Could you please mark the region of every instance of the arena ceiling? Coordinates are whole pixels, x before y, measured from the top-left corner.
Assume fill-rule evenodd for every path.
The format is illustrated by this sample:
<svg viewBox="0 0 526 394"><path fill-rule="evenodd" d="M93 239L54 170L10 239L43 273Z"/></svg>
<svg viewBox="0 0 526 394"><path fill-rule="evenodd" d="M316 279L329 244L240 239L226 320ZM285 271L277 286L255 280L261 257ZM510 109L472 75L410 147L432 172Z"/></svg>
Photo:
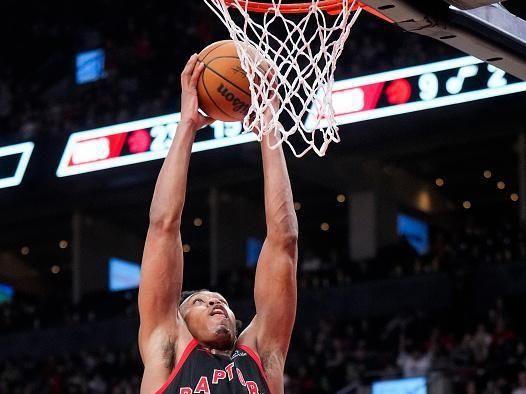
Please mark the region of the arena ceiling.
<svg viewBox="0 0 526 394"><path fill-rule="evenodd" d="M453 203L453 214L466 212L461 203L470 200L472 215L518 214L517 204L511 201L510 194L518 191L518 160L517 141L519 134L526 131L524 116L526 93L508 96L341 126L342 143L331 147L326 156L296 159L289 155L289 163L296 199L302 203L301 223L319 237L319 222L323 215L311 215L310 212L325 213L327 217L340 218L336 228L345 229L345 205L335 203L337 194L344 193L349 187L345 172L351 162L379 162L388 174L393 169L403 169L414 177L431 185ZM57 161L67 140L63 138L44 142L33 158L34 162L21 186L0 190L0 216L3 222L0 250L17 255L36 271L56 280L49 272L50 265L59 264L68 272L72 252L70 247L59 248L60 240L72 240L71 222L73 212L104 216L143 237L146 229L148 210L156 176L162 163L157 161L59 179L54 176ZM207 211L207 192L212 186L259 201L262 191L261 166L256 143L195 154L192 160L186 218L188 222ZM517 14L524 12L524 4L518 1L507 1ZM28 256L21 253L25 245L32 245ZM501 179L506 185L503 190L497 189L496 184ZM493 172L490 179L483 178L485 169ZM442 178L445 183L441 188L435 184L437 178ZM68 287L67 279L62 279L61 286Z"/></svg>

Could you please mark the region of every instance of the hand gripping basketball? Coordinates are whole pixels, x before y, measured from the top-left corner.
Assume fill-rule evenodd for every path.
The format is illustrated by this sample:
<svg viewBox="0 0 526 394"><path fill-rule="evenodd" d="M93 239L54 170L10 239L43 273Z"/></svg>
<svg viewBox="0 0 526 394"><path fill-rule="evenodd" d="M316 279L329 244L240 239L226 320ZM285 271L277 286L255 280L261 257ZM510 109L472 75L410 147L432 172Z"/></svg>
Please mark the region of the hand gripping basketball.
<svg viewBox="0 0 526 394"><path fill-rule="evenodd" d="M181 123L185 123L190 124L193 129L197 130L214 122L213 118L202 115L198 110L197 84L200 76L204 68L204 64L198 61L198 56L195 54L190 57L181 75L181 86L182 90L181 97Z"/></svg>
<svg viewBox="0 0 526 394"><path fill-rule="evenodd" d="M211 44L201 51L199 58L205 65L205 69L200 76L197 87L200 108L208 115L216 119L228 122L241 121L247 113L251 105L251 96L249 84L245 71L242 67L237 51L235 43L231 40L223 40Z"/></svg>

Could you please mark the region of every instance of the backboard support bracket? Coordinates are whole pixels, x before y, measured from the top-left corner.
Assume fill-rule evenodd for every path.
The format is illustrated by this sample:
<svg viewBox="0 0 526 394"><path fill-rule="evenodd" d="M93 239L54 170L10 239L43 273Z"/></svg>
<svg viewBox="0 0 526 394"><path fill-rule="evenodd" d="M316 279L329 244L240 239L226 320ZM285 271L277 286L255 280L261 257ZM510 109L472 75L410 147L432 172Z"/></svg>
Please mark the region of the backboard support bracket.
<svg viewBox="0 0 526 394"><path fill-rule="evenodd" d="M444 1L426 2L415 0L363 0L362 2L375 9L394 21L399 27L406 31L430 37L447 44L493 65L521 79L526 81L526 21L511 13L498 3L486 5L471 9L461 9L448 4Z"/></svg>
<svg viewBox="0 0 526 394"><path fill-rule="evenodd" d="M474 9L477 8L501 2L501 0L445 0L446 2L455 7L459 9L466 10Z"/></svg>

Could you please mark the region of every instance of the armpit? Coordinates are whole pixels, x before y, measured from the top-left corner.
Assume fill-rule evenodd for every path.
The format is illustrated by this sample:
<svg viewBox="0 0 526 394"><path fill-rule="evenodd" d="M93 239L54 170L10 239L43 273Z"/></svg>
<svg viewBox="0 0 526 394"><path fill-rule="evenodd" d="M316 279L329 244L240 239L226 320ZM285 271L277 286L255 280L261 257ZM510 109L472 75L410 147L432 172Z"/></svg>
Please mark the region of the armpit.
<svg viewBox="0 0 526 394"><path fill-rule="evenodd" d="M171 339L169 339L163 346L163 358L165 367L170 371L172 371L175 366L175 343L176 342Z"/></svg>
<svg viewBox="0 0 526 394"><path fill-rule="evenodd" d="M272 372L276 372L282 370L282 367L279 356L274 352L265 352L261 354L260 355L261 362L266 373L270 374L272 370Z"/></svg>

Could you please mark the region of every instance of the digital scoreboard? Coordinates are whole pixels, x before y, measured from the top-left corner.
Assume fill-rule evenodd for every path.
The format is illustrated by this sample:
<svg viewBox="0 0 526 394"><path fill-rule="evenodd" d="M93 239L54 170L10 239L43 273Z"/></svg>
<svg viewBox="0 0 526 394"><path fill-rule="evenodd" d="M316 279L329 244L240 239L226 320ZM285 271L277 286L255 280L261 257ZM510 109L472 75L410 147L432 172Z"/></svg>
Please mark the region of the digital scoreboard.
<svg viewBox="0 0 526 394"><path fill-rule="evenodd" d="M332 91L335 116L338 125L348 124L373 119L429 109L526 91L526 83L508 74L492 65L487 64L474 57L467 56L460 58L359 77L335 82ZM327 127L322 113L308 117L306 122L307 127L315 127L316 119L320 119L319 127Z"/></svg>
<svg viewBox="0 0 526 394"><path fill-rule="evenodd" d="M337 124L341 125L440 107L526 91L526 83L495 67L470 56L338 81L333 84L333 102ZM94 129L76 132L70 135L56 171L56 177L63 177L154 160L166 157L180 120L180 113L166 115ZM241 122L227 123L218 121L198 132L192 150L196 152L220 148L255 141L257 137L252 133L243 132ZM0 189L19 185L23 178L34 148L33 141L0 147ZM319 128L325 126L324 115L317 114L306 118L305 123L309 128L316 125L315 118L320 120Z"/></svg>
<svg viewBox="0 0 526 394"><path fill-rule="evenodd" d="M470 56L334 82L333 101L337 121L340 125L417 111L526 91L526 83L491 65L486 64ZM180 117L180 113L168 115L78 132L71 134L55 174L59 177L63 177L164 158L173 140ZM208 128L198 131L192 152L196 152L255 141L257 137L252 133L243 133L241 123L226 123L217 121ZM324 117L319 115L304 119L307 126L314 127L316 116L321 119L320 127L324 126Z"/></svg>
<svg viewBox="0 0 526 394"><path fill-rule="evenodd" d="M97 129L77 132L70 136L56 173L57 177L62 177L164 158L174 138L177 126L180 120L180 113L174 114L114 125ZM228 123L216 121L206 130L199 130L191 152L197 152L245 143L257 140L256 135L252 133L242 134L242 127L240 122Z"/></svg>

